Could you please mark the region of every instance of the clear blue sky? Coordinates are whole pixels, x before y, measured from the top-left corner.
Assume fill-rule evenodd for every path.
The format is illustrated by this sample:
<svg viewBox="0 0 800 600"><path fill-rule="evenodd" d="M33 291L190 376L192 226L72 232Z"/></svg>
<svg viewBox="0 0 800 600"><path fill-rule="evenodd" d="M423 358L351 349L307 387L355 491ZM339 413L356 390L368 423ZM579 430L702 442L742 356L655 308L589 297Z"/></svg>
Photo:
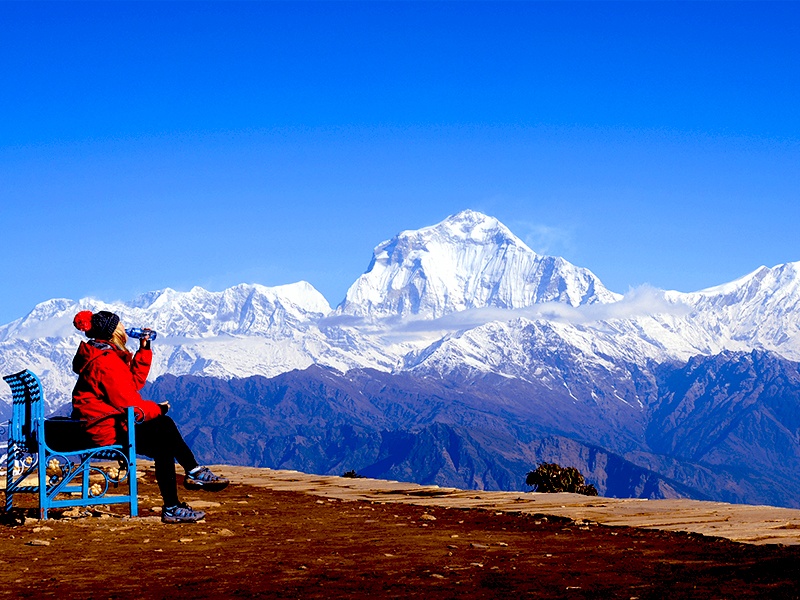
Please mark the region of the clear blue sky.
<svg viewBox="0 0 800 600"><path fill-rule="evenodd" d="M307 279L335 305L368 265L373 247L401 230L427 226L467 207L496 216L539 252L560 255L595 272L607 286L620 293L643 283L686 292L726 282L757 268L800 259L800 3L406 2L165 2L1 2L0 7L0 225L2 229L0 324L25 315L36 303L55 297L121 299L164 287L221 289L242 282L276 285Z"/></svg>

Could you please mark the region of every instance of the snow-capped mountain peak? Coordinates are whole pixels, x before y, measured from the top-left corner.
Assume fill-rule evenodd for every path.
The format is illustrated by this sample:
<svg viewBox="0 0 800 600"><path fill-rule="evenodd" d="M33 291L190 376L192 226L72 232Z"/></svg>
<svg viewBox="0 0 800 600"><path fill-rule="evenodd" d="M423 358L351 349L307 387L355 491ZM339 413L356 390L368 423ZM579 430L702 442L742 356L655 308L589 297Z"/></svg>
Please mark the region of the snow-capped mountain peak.
<svg viewBox="0 0 800 600"><path fill-rule="evenodd" d="M126 326L151 327L159 333L151 376L155 378L163 373L182 374L200 374L227 378L257 375L273 376L283 372L319 364L342 370L365 365L365 360L355 357L331 343L316 324L332 311L327 300L307 282L271 287L244 283L215 293L199 287L183 292L168 288L143 294L130 302L106 302L91 297L79 300L55 299L40 303L26 316L0 328L0 373L6 374L29 368L38 373L48 391L48 403L51 408L64 404L74 383L71 361L79 342L85 338L71 323L79 310L108 310L118 314ZM384 359L373 352L369 357L369 365L380 364Z"/></svg>
<svg viewBox="0 0 800 600"><path fill-rule="evenodd" d="M331 312L331 308L324 296L308 283L302 282L272 287L255 284L241 284L219 292L212 292L197 286L185 293L168 288L143 294L130 302L105 302L89 297L79 301L56 299L40 303L26 316L0 328L0 342L16 338L28 339L47 337L58 337L75 334L71 321L78 310L108 310L119 314L126 326L146 326L173 337L201 338L221 334L267 335L282 321L289 320L297 323L316 320Z"/></svg>
<svg viewBox="0 0 800 600"><path fill-rule="evenodd" d="M448 217L438 224L415 230L401 232L398 237L403 236L423 240L429 238L455 243L471 243L482 245L495 241L500 245L509 244L522 247L529 252L533 252L503 224L495 218L473 210L467 209Z"/></svg>
<svg viewBox="0 0 800 600"><path fill-rule="evenodd" d="M725 297L741 302L755 301L761 303L767 300L767 296L775 300L785 301L789 298L794 298L795 307L800 299L800 262L790 262L771 267L761 266L750 273L731 282L701 290L690 295L700 298ZM780 297L776 299L776 293Z"/></svg>
<svg viewBox="0 0 800 600"><path fill-rule="evenodd" d="M669 292L670 298L679 300L693 308L689 321L723 342L723 347L734 350L764 349L774 351L792 360L800 360L800 262L789 262L769 268L762 266L750 273L729 283L690 293Z"/></svg>
<svg viewBox="0 0 800 600"><path fill-rule="evenodd" d="M337 313L372 318L417 316L432 319L451 313L473 308L492 307L514 309L542 302L563 302L573 306L598 302L613 302L621 297L607 290L590 271L575 266L560 257L539 256L495 218L467 209L433 226L403 232L376 247L369 268L350 288L343 303L337 309Z"/></svg>

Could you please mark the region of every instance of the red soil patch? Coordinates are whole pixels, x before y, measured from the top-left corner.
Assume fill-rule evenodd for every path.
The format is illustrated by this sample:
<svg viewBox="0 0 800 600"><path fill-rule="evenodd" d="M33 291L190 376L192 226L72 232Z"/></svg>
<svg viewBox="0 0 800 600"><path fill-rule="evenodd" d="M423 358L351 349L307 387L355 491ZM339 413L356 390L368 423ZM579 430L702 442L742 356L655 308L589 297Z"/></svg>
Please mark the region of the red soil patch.
<svg viewBox="0 0 800 600"><path fill-rule="evenodd" d="M141 484L141 520L107 515L14 523L11 515L5 515L6 526L0 526L0 597L19 598L381 598L738 598L800 598L800 546L753 546L698 535L583 524L541 515L498 514L492 511L451 509L324 499L298 492L280 492L235 484L219 494L183 493L185 501L217 501L221 505L208 508L206 522L187 525L163 525L151 510L161 505L150 472Z"/></svg>

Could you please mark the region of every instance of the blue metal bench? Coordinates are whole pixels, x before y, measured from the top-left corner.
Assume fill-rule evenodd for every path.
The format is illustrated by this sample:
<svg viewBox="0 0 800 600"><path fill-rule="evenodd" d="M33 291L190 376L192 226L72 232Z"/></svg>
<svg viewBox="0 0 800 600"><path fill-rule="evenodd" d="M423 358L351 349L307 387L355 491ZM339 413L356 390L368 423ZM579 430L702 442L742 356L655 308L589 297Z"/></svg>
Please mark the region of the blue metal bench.
<svg viewBox="0 0 800 600"><path fill-rule="evenodd" d="M12 510L14 495L21 493L39 494L39 519L47 519L49 509L123 503L129 504L131 516L138 516L135 438L135 416L133 407L127 408L127 441L117 445L94 447L81 422L68 419L44 419L44 393L38 377L29 370L3 377L11 388L13 398L7 450L7 480L5 494L6 515ZM127 488L127 493L110 493L114 490L122 492ZM111 466L98 465L98 460Z"/></svg>

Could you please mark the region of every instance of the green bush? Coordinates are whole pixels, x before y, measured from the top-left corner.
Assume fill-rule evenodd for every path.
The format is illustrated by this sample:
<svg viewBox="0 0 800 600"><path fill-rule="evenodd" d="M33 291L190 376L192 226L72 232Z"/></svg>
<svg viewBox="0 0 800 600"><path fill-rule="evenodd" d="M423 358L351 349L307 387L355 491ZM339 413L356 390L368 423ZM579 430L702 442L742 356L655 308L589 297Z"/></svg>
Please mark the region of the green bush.
<svg viewBox="0 0 800 600"><path fill-rule="evenodd" d="M359 474L354 470L350 470L343 473L342 477L349 478L365 478L365 476Z"/></svg>
<svg viewBox="0 0 800 600"><path fill-rule="evenodd" d="M597 496L599 491L591 484L586 484L583 476L575 467L568 467L564 468L555 463L542 463L535 470L528 473L526 479L526 484L533 487L533 491L549 493L565 492L576 493L591 496Z"/></svg>

